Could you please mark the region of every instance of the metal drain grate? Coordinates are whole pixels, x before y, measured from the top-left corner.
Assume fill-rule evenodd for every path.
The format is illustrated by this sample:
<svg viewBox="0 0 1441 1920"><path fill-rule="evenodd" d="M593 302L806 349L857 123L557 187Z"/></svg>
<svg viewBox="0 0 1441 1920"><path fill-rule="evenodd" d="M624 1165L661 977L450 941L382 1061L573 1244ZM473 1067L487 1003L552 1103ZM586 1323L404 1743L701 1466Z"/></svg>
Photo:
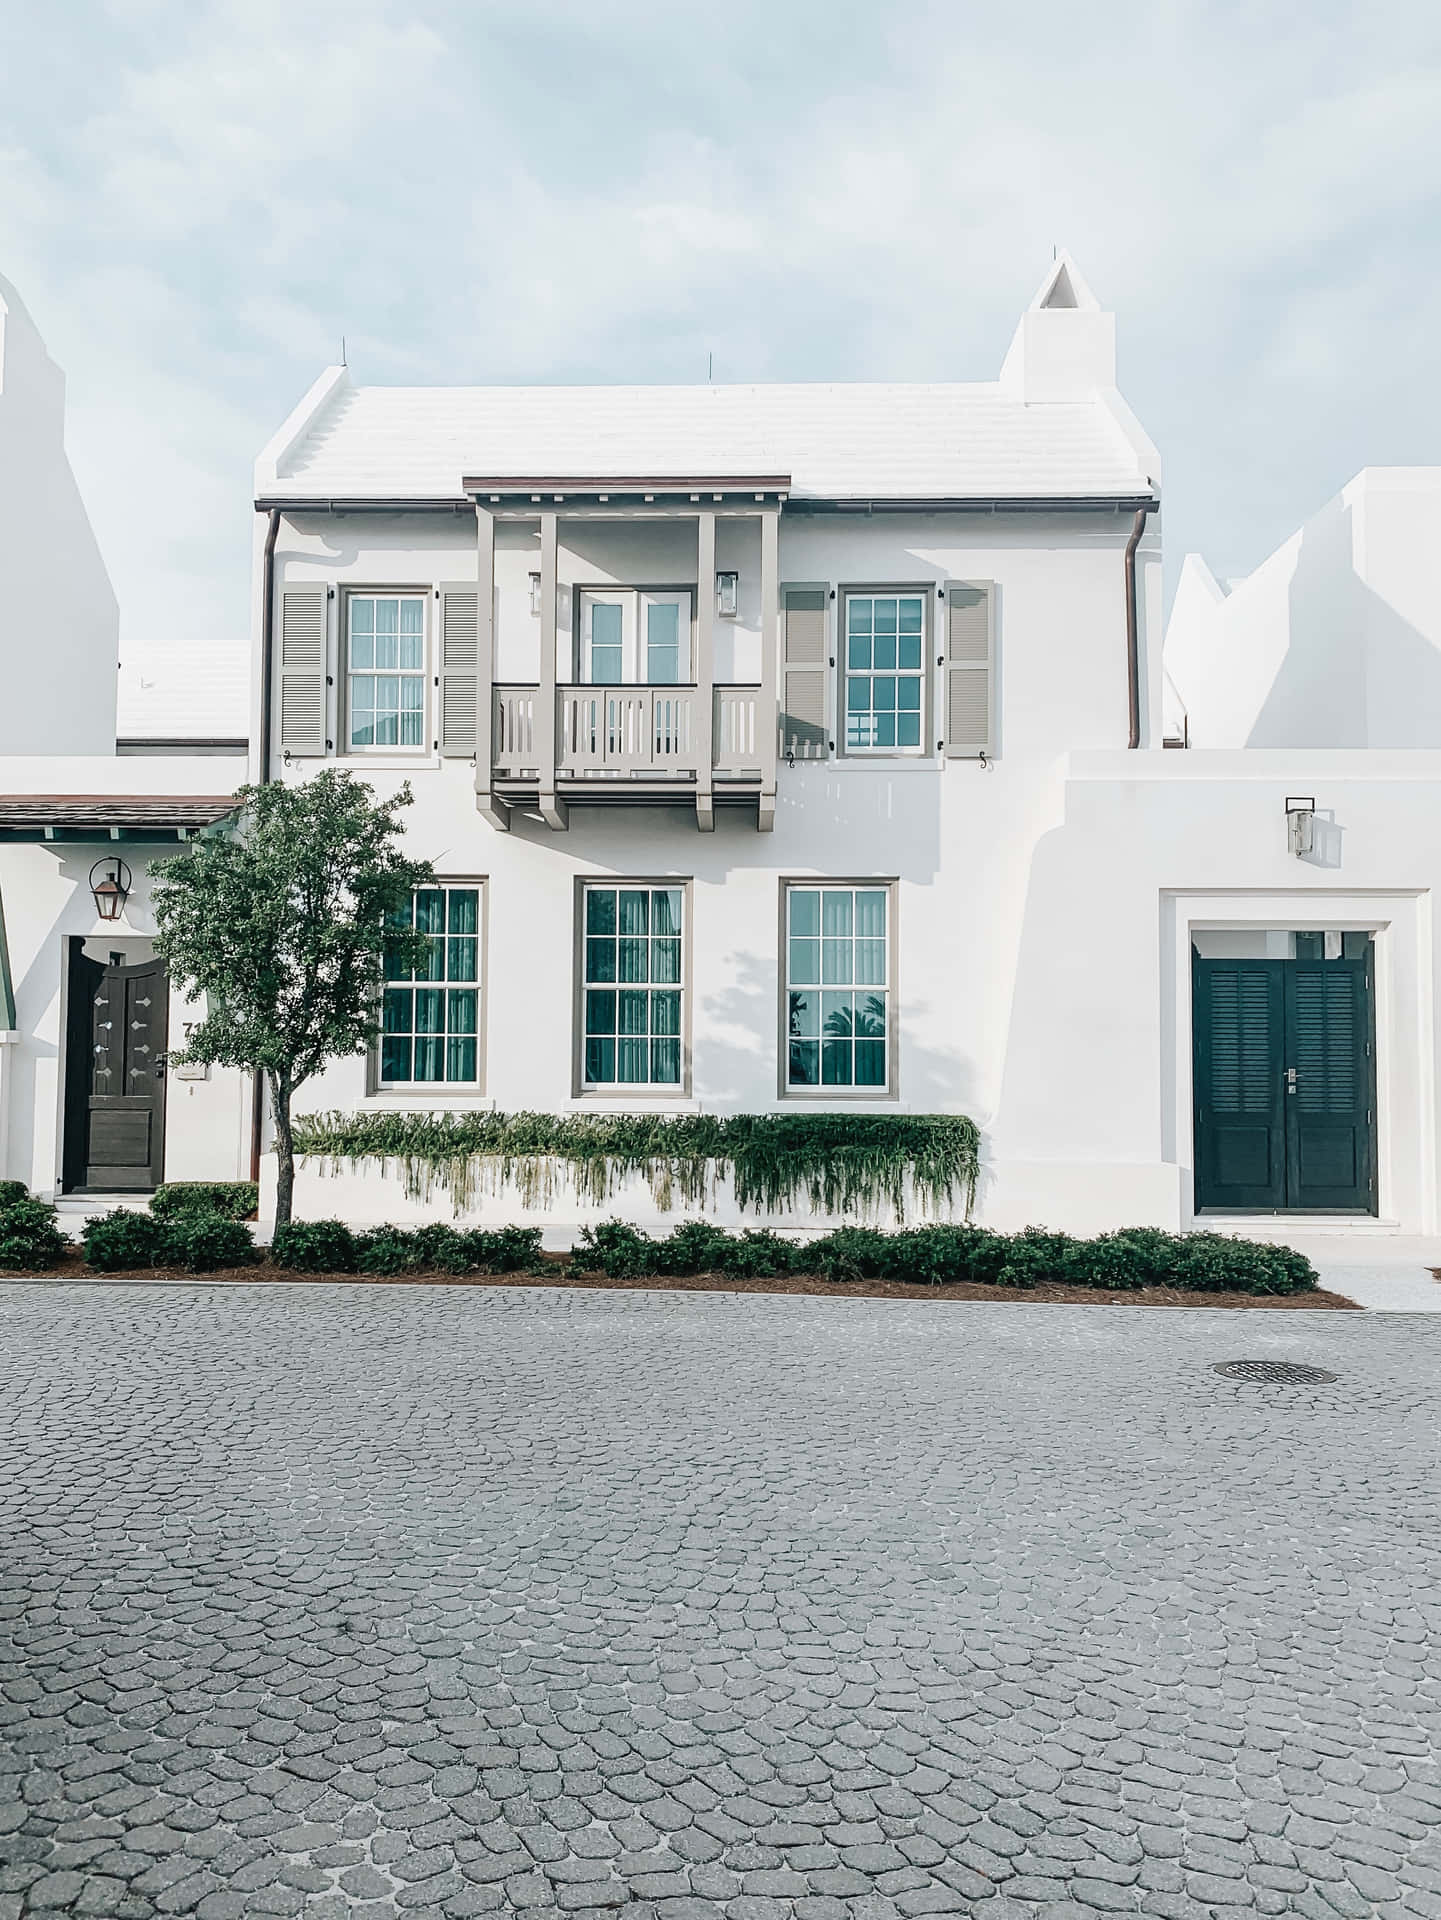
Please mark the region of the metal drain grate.
<svg viewBox="0 0 1441 1920"><path fill-rule="evenodd" d="M1322 1368L1302 1364L1265 1360L1236 1360L1214 1364L1213 1371L1229 1379L1256 1384L1278 1384L1282 1385L1321 1384L1334 1382L1339 1376Z"/></svg>

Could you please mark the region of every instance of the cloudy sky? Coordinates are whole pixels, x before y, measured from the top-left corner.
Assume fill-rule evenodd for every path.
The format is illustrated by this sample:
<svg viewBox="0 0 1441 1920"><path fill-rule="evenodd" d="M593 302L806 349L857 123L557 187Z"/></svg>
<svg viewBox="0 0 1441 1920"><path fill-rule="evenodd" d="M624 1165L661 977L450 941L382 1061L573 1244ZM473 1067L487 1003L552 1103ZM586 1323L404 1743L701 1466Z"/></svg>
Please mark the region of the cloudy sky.
<svg viewBox="0 0 1441 1920"><path fill-rule="evenodd" d="M826 0L343 0L68 0L9 9L0 42L0 260L69 376L71 451L123 604L122 653L152 636L222 642L245 632L253 454L344 338L359 382L679 381L702 378L711 352L717 379L990 379L1057 242L1069 247L1120 327L1122 386L1166 460L1168 571L1196 547L1225 575L1246 572L1361 465L1441 459L1438 195L1441 191L1441 11L1414 0L1118 0L1108 7Z"/></svg>

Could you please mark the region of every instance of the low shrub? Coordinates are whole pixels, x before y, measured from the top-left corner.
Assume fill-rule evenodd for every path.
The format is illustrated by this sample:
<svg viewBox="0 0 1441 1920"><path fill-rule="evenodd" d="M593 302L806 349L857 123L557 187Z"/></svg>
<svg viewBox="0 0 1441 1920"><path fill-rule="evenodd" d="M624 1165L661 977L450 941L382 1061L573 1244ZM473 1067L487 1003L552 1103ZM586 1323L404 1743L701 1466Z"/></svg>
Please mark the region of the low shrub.
<svg viewBox="0 0 1441 1920"><path fill-rule="evenodd" d="M253 1218L258 1211L259 1188L252 1182L197 1182L167 1183L158 1188L151 1199L151 1210L157 1217L168 1218L199 1211L238 1221Z"/></svg>
<svg viewBox="0 0 1441 1920"><path fill-rule="evenodd" d="M217 1213L196 1210L179 1214L163 1223L155 1264L180 1267L194 1273L209 1272L252 1264L258 1256L250 1230L242 1221L231 1219Z"/></svg>
<svg viewBox="0 0 1441 1920"><path fill-rule="evenodd" d="M572 1257L572 1265L585 1270L597 1270L614 1279L651 1276L658 1273L656 1243L652 1236L623 1222L603 1222L595 1227L583 1227L578 1246Z"/></svg>
<svg viewBox="0 0 1441 1920"><path fill-rule="evenodd" d="M349 1227L338 1220L292 1221L276 1225L270 1248L270 1263L280 1269L294 1272L347 1273L354 1271L356 1259L355 1236Z"/></svg>
<svg viewBox="0 0 1441 1920"><path fill-rule="evenodd" d="M429 1223L413 1229L387 1225L356 1232L340 1221L293 1221L276 1229L271 1249L271 1264L288 1271L350 1273L389 1276L431 1271L458 1276L479 1272L506 1272L536 1266L540 1255L541 1230L509 1227L500 1229L458 1229L446 1223Z"/></svg>
<svg viewBox="0 0 1441 1920"><path fill-rule="evenodd" d="M818 1274L832 1282L876 1280L933 1285L970 1283L1028 1291L1042 1285L1066 1285L1125 1292L1158 1285L1183 1290L1283 1295L1314 1289L1318 1281L1309 1260L1294 1250L1204 1233L1172 1234L1153 1228L1122 1229L1087 1240L1033 1226L1009 1235L970 1225L941 1225L891 1232L871 1227L844 1227L802 1243L759 1229L734 1234L703 1221L683 1223L660 1239L626 1223L614 1221L583 1229L572 1265L619 1279L707 1274L772 1277L790 1273Z"/></svg>
<svg viewBox="0 0 1441 1920"><path fill-rule="evenodd" d="M151 1268L157 1264L167 1224L149 1213L122 1208L87 1219L81 1235L86 1264L101 1273Z"/></svg>
<svg viewBox="0 0 1441 1920"><path fill-rule="evenodd" d="M65 1254L69 1244L58 1228L55 1208L47 1203L27 1197L23 1182L0 1182L0 1268L21 1271L39 1271L53 1267Z"/></svg>
<svg viewBox="0 0 1441 1920"><path fill-rule="evenodd" d="M414 1230L385 1225L362 1231L355 1235L355 1271L380 1276L405 1274L425 1270L431 1263Z"/></svg>
<svg viewBox="0 0 1441 1920"><path fill-rule="evenodd" d="M542 1267L541 1251L542 1229L507 1227L499 1229L472 1229L464 1231L461 1236L471 1265L469 1269L446 1269L452 1271L473 1270L485 1272L504 1272L534 1270Z"/></svg>

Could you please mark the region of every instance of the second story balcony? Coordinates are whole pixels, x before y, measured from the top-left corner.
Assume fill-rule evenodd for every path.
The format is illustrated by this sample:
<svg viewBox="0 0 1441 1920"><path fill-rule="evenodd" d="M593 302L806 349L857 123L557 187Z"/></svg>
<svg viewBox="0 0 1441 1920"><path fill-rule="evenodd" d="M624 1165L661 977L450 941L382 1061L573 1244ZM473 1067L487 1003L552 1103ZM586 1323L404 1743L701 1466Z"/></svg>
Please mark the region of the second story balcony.
<svg viewBox="0 0 1441 1920"><path fill-rule="evenodd" d="M713 828L716 805L748 804L762 832L773 822L777 759L778 519L789 481L770 477L680 479L466 479L477 509L478 549L477 639L477 804L498 825L508 825L512 808L535 809L554 828L565 828L571 804L690 804L701 830ZM520 559L532 555L537 563L528 573L535 678L510 678L500 673L496 610L515 595ZM733 673L743 654L744 679Z"/></svg>

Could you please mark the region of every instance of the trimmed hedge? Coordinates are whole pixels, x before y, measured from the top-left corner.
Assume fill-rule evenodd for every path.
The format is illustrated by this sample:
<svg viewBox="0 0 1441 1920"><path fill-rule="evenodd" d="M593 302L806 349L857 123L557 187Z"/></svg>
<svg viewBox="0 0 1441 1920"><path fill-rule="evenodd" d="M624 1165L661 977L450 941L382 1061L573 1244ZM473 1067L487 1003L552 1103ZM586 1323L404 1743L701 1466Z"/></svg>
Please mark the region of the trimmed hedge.
<svg viewBox="0 0 1441 1920"><path fill-rule="evenodd" d="M54 1206L28 1196L23 1182L0 1182L0 1268L21 1271L39 1271L54 1267L68 1250L69 1244L59 1229Z"/></svg>
<svg viewBox="0 0 1441 1920"><path fill-rule="evenodd" d="M98 1272L119 1272L176 1266L192 1272L215 1271L254 1263L258 1257L250 1231L244 1223L202 1210L182 1211L169 1220L122 1208L87 1220L82 1236L85 1261Z"/></svg>
<svg viewBox="0 0 1441 1920"><path fill-rule="evenodd" d="M173 1218L181 1213L207 1212L238 1221L252 1219L258 1212L259 1190L256 1184L248 1181L224 1182L197 1182L170 1183L160 1186L151 1198L151 1212L161 1218Z"/></svg>
<svg viewBox="0 0 1441 1920"><path fill-rule="evenodd" d="M571 1267L596 1269L613 1278L683 1276L709 1272L742 1276L816 1272L833 1281L874 1279L910 1284L968 1283L1027 1290L1047 1283L1127 1292L1153 1286L1189 1291L1285 1295L1314 1290L1318 1280L1310 1261L1292 1249L1210 1233L1171 1234L1152 1228L1122 1229L1087 1241L1033 1227L1008 1235L973 1226L937 1226L893 1232L850 1227L804 1242L762 1232L730 1233L702 1222L686 1222L661 1239L619 1221L584 1230Z"/></svg>
<svg viewBox="0 0 1441 1920"><path fill-rule="evenodd" d="M376 1276L437 1272L461 1276L476 1273L517 1271L536 1267L540 1261L541 1229L459 1229L437 1222L410 1229L386 1225L356 1232L338 1220L294 1221L276 1229L270 1253L271 1265L293 1272L363 1273Z"/></svg>

